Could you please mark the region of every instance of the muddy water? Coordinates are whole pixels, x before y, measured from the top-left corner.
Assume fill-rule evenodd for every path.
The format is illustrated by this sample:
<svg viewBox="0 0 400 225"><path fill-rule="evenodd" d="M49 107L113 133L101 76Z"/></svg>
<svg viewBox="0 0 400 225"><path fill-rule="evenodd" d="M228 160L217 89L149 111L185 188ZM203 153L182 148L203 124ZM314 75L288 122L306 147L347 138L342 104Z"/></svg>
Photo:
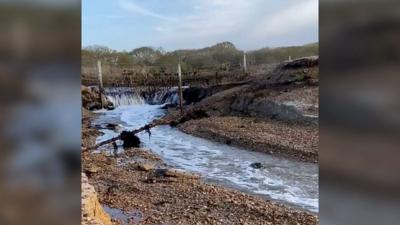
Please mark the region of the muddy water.
<svg viewBox="0 0 400 225"><path fill-rule="evenodd" d="M135 224L139 223L142 219L143 217L143 213L137 210L134 210L129 212L125 212L121 210L116 208L112 208L106 205L103 205L103 208L107 214L108 213L111 217L112 219L120 221L123 224Z"/></svg>
<svg viewBox="0 0 400 225"><path fill-rule="evenodd" d="M318 212L318 168L317 164L299 162L271 156L266 154L242 149L196 137L189 135L168 126L159 126L151 130L152 134L150 138L146 132L138 135L143 143L143 146L162 156L166 163L174 167L202 174L205 180L256 195L290 204L314 212ZM95 123L100 126L109 123L119 123L122 129L134 129L144 125L151 121L164 115L164 111L157 105L138 104L138 105L121 106L112 111L102 111ZM97 142L108 139L119 134L111 130L103 129L104 135L98 137ZM258 169L253 168L249 165L256 162L262 163L262 168Z"/></svg>

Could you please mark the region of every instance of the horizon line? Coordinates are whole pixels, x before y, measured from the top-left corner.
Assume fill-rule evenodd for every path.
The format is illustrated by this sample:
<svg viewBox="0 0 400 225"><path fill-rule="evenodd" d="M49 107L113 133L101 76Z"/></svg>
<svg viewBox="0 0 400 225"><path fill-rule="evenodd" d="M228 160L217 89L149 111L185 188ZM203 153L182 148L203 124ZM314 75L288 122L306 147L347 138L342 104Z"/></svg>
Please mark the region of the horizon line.
<svg viewBox="0 0 400 225"><path fill-rule="evenodd" d="M244 50L237 47L233 42L227 41L218 42L214 44L202 47L196 48L182 48L171 50L167 50L162 46L155 46L145 45L137 47L135 47L130 50L125 50L127 49L120 50L112 48L106 45L98 44L94 44L83 46L81 46L81 50L83 50L86 48L93 46L101 46L106 47L112 50L114 50L118 52L128 52L141 48L146 47L154 49L158 49L160 48L166 51L166 52L170 52L186 50L199 50L217 45L223 43L228 42L233 44L237 50L248 52L255 51L267 48L273 49L289 47L299 47L314 44L319 44L319 39L318 41L306 43L304 44L290 45L286 45L273 47L267 46L255 49L248 50Z"/></svg>

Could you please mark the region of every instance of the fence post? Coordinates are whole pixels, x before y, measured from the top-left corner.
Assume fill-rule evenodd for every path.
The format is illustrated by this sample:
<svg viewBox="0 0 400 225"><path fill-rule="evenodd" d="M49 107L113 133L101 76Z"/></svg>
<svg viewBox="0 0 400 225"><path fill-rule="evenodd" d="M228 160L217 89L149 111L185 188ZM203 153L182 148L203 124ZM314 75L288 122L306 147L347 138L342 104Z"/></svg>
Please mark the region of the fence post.
<svg viewBox="0 0 400 225"><path fill-rule="evenodd" d="M243 72L246 73L247 73L247 66L246 53L244 53L243 58Z"/></svg>
<svg viewBox="0 0 400 225"><path fill-rule="evenodd" d="M103 91L104 91L103 87L102 72L101 62L99 59L97 62L98 73L99 85L99 92L100 98L101 108L104 108L103 97Z"/></svg>
<svg viewBox="0 0 400 225"><path fill-rule="evenodd" d="M178 88L179 86L179 94L180 110L182 116L183 114L183 100L182 85L182 81L181 66L179 62L178 64L178 72L179 84Z"/></svg>

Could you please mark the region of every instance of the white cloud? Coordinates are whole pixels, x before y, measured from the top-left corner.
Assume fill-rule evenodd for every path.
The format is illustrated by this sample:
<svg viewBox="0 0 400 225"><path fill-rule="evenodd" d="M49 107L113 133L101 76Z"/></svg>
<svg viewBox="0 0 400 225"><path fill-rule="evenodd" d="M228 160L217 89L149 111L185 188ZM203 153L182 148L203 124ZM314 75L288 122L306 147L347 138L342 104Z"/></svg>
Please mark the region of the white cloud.
<svg viewBox="0 0 400 225"><path fill-rule="evenodd" d="M318 0L301 0L287 8L277 12L275 14L266 16L260 20L258 25L254 28L250 35L252 37L274 37L284 35L292 31L296 30L300 30L305 26L313 25L318 26Z"/></svg>
<svg viewBox="0 0 400 225"><path fill-rule="evenodd" d="M127 0L119 0L118 2L120 7L125 10L129 12L137 13L146 16L148 16L156 18L167 21L176 21L176 18L171 17L167 16L157 13L145 8L140 6L137 4Z"/></svg>
<svg viewBox="0 0 400 225"><path fill-rule="evenodd" d="M146 3L146 5L139 5L132 0L118 0L119 7L128 12L159 19L146 24L146 26L152 26L152 36L146 38L145 42L161 45L167 48L194 48L207 46L222 41L231 41L240 48L245 49L253 49L268 46L272 47L278 46L307 43L318 40L318 0L282 0L278 1L274 0L176 0L169 2L164 6L164 11L169 15L158 13L148 5L164 4L162 0L154 0Z"/></svg>
<svg viewBox="0 0 400 225"><path fill-rule="evenodd" d="M227 40L236 43L243 43L247 42L245 48L255 46L254 42L262 42L261 45L274 38L284 37L297 32L304 32L303 28L313 26L317 29L318 23L318 0L300 0L285 2L287 4L278 4L272 0L191 0L192 8L188 9L188 13L183 12L178 21L164 21L156 25L155 30L163 35L158 36L160 42L169 43L202 42L208 44Z"/></svg>
<svg viewBox="0 0 400 225"><path fill-rule="evenodd" d="M204 0L202 1L195 1L196 3L190 11L190 13L184 14L179 18L179 22L165 22L157 26L156 30L163 33L163 38L168 39L207 38L219 37L236 31L240 26L241 21L245 18L252 5L248 1L240 0Z"/></svg>

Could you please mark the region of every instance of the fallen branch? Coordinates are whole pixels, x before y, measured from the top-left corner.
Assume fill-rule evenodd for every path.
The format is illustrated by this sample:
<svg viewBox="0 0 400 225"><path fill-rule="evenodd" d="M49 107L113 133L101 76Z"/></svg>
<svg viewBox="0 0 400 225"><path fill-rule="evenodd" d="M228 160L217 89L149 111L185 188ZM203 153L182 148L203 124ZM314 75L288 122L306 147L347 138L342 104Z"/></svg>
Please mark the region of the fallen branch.
<svg viewBox="0 0 400 225"><path fill-rule="evenodd" d="M177 125L193 119L200 119L206 117L208 117L208 115L205 111L201 110L192 110L188 112L183 116L174 117L174 116L170 119L163 119L155 120L149 124L146 125L138 129L131 131L124 131L129 133L129 135L133 135L138 133L144 131L148 132L150 136L150 129L156 126L161 125L168 125L175 126ZM122 140L121 137L122 132L121 134L116 137L107 140L99 143L94 146L93 146L88 149L96 149L101 146L112 143L118 140Z"/></svg>

